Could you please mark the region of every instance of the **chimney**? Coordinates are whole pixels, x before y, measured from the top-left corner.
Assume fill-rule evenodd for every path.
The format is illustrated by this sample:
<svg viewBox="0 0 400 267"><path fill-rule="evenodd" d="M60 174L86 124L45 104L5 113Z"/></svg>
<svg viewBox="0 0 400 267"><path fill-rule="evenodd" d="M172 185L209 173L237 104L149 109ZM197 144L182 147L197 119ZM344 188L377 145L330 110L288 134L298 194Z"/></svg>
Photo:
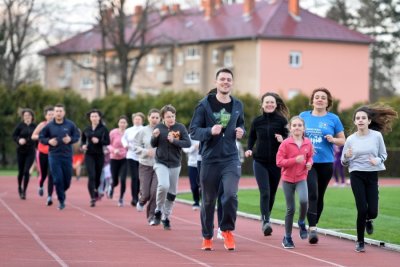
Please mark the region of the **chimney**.
<svg viewBox="0 0 400 267"><path fill-rule="evenodd" d="M169 11L169 6L165 4L163 4L161 8L160 15L161 13L161 17L162 16L168 15Z"/></svg>
<svg viewBox="0 0 400 267"><path fill-rule="evenodd" d="M246 17L250 17L250 15L253 10L255 5L255 1L253 0L244 0L243 5L243 16Z"/></svg>
<svg viewBox="0 0 400 267"><path fill-rule="evenodd" d="M180 4L173 4L172 7L172 13L175 14L179 13L180 11Z"/></svg>
<svg viewBox="0 0 400 267"><path fill-rule="evenodd" d="M300 17L299 0L289 0L288 7L288 11L290 15L292 15L296 20L296 18L300 18Z"/></svg>
<svg viewBox="0 0 400 267"><path fill-rule="evenodd" d="M214 4L215 0L204 0L202 4L203 4L204 12L204 16L206 20L210 19L214 14Z"/></svg>
<svg viewBox="0 0 400 267"><path fill-rule="evenodd" d="M215 9L220 9L218 8L222 7L223 1L221 0L215 0Z"/></svg>
<svg viewBox="0 0 400 267"><path fill-rule="evenodd" d="M140 21L143 13L143 9L142 5L136 5L134 9L133 19L133 23L136 24L138 24Z"/></svg>
<svg viewBox="0 0 400 267"><path fill-rule="evenodd" d="M108 24L112 22L111 21L113 16L113 9L111 8L107 8L102 10L102 19L104 24Z"/></svg>

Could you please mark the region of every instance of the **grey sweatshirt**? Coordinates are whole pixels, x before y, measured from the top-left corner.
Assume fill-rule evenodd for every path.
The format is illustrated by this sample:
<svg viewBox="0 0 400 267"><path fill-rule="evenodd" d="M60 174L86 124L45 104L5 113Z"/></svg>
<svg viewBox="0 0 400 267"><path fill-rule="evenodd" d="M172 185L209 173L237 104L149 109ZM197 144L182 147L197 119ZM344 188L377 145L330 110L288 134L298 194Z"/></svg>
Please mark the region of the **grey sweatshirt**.
<svg viewBox="0 0 400 267"><path fill-rule="evenodd" d="M344 146L342 155L341 160L343 166L349 166L349 172L356 171L378 171L385 170L384 162L387 158L387 154L386 149L382 135L380 132L370 129L368 135L360 136L354 133L348 137L346 141ZM346 151L350 148L352 149L353 155L351 158L346 158L345 155ZM378 163L377 165L372 165L370 162L370 158L374 158Z"/></svg>
<svg viewBox="0 0 400 267"><path fill-rule="evenodd" d="M134 149L133 150L135 154L139 157L139 163L146 166L153 166L155 162L155 157L149 157L147 153L149 149L153 149L150 143L150 142L154 128L153 129L150 125L146 125L148 126L143 127L138 131L133 140Z"/></svg>

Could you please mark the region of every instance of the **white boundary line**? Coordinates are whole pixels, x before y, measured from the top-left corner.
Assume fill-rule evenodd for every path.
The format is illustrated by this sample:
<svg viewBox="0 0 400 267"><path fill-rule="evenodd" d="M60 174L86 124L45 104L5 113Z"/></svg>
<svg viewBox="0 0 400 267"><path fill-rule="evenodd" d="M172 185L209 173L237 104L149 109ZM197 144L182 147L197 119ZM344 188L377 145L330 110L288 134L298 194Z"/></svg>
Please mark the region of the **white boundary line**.
<svg viewBox="0 0 400 267"><path fill-rule="evenodd" d="M195 259L191 257L174 250L160 244L156 242L151 240L148 238L133 231L122 226L116 224L104 218L86 210L75 205L71 204L69 204L70 207L74 207L74 208L95 218L99 220L116 228L120 229L129 233L147 242L148 243L158 247L190 261L200 265L202 266L211 267L211 265Z"/></svg>
<svg viewBox="0 0 400 267"><path fill-rule="evenodd" d="M59 256L48 247L32 229L15 213L6 203L1 197L0 200L2 204L13 216L31 235L40 246L51 256L60 264L60 266L66 267L69 265L63 261Z"/></svg>
<svg viewBox="0 0 400 267"><path fill-rule="evenodd" d="M288 250L283 248L279 246L273 245L249 238L245 237L241 235L235 234L235 237L238 237L245 240L269 247L280 250L300 256L313 260L327 264L338 267L344 267L346 266L342 265L311 256L306 254L300 253L292 250ZM173 218L189 224L195 225L199 226L200 224L184 219L174 216L172 216Z"/></svg>
<svg viewBox="0 0 400 267"><path fill-rule="evenodd" d="M391 250L396 252L400 252L400 245L389 243L384 241L367 238L365 238L365 243L379 247L383 248L384 249ZM332 229L328 229L318 228L318 233L324 234L325 235L332 236L353 241L357 241L357 237L354 235L338 232ZM250 214L238 211L237 214L238 216L246 218L260 221L260 216L258 215ZM270 218L271 222L275 224L282 225L284 226L285 222L282 220L274 219ZM177 198L175 201L178 202L191 205L192 203L191 201L180 199ZM294 227L298 227L297 223L294 223Z"/></svg>

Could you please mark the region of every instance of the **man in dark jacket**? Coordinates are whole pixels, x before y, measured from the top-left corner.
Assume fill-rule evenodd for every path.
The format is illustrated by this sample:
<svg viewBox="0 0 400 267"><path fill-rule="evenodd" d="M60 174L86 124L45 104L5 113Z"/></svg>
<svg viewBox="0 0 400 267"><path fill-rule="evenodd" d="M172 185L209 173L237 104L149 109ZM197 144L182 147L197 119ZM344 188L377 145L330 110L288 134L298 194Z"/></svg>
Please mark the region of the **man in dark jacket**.
<svg viewBox="0 0 400 267"><path fill-rule="evenodd" d="M68 189L70 187L72 174L72 157L73 155L72 144L79 140L79 130L73 122L65 118L65 108L61 103L54 106L54 113L55 115L54 120L47 124L42 130L39 135L40 142L46 145L49 145L49 163L54 182L59 203L58 209L63 210L65 207L65 200L66 196L65 193Z"/></svg>
<svg viewBox="0 0 400 267"><path fill-rule="evenodd" d="M221 183L224 192L221 200L222 212L222 216L220 226L224 240L224 245L227 250L235 250L235 242L232 232L235 228L236 215L238 204L237 195L239 179L241 174L241 165L236 144L236 140L242 138L244 134L244 121L243 104L238 100L231 96L233 81L233 75L230 69L221 69L216 74L216 85L217 93L206 96L197 106L190 125L190 133L192 138L201 142L201 151L202 159L200 175L200 183L202 190L201 218L203 241L202 250L212 250L212 244L215 204L218 194L218 189Z"/></svg>

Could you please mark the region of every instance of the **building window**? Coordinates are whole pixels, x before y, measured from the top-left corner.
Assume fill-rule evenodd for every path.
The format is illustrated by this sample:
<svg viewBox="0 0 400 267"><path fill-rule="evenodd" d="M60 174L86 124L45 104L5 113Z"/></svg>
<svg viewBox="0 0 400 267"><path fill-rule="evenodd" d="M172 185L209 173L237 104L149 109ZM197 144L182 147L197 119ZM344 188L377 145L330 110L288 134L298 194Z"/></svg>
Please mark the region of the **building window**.
<svg viewBox="0 0 400 267"><path fill-rule="evenodd" d="M148 55L147 58L146 71L148 72L152 72L154 71L155 59L153 55Z"/></svg>
<svg viewBox="0 0 400 267"><path fill-rule="evenodd" d="M184 82L186 84L196 84L200 82L200 74L199 72L191 71L192 72L187 72L185 73Z"/></svg>
<svg viewBox="0 0 400 267"><path fill-rule="evenodd" d="M289 65L293 68L297 68L301 67L302 63L302 56L301 52L290 52L289 59Z"/></svg>
<svg viewBox="0 0 400 267"><path fill-rule="evenodd" d="M288 100L290 100L297 96L298 94L299 96L300 90L298 89L289 89L288 92Z"/></svg>
<svg viewBox="0 0 400 267"><path fill-rule="evenodd" d="M191 47L188 47L186 51L186 58L185 56L186 60L188 60L199 59L200 57L200 51L199 47L194 47L195 46Z"/></svg>
<svg viewBox="0 0 400 267"><path fill-rule="evenodd" d="M183 54L182 52L178 52L176 58L176 64L179 66L183 65Z"/></svg>
<svg viewBox="0 0 400 267"><path fill-rule="evenodd" d="M93 56L91 55L84 55L81 60L81 62L82 66L87 67L92 67L94 62L93 61Z"/></svg>
<svg viewBox="0 0 400 267"><path fill-rule="evenodd" d="M213 49L212 54L212 63L214 64L218 64L219 62L219 50L217 49Z"/></svg>
<svg viewBox="0 0 400 267"><path fill-rule="evenodd" d="M92 89L94 87L94 83L92 79L88 77L83 77L80 82L80 88L83 89Z"/></svg>
<svg viewBox="0 0 400 267"><path fill-rule="evenodd" d="M233 67L233 50L226 50L224 53L224 67L228 67L229 68Z"/></svg>

